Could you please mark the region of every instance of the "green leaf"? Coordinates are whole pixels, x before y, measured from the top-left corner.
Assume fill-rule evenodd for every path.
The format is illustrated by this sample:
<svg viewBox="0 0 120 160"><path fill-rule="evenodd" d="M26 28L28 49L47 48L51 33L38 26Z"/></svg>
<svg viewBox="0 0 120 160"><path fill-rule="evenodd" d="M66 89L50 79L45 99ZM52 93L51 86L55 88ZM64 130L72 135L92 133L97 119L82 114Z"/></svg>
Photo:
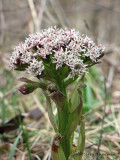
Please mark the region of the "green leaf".
<svg viewBox="0 0 120 160"><path fill-rule="evenodd" d="M24 131L21 131L18 136L14 143L10 152L8 160L13 160L13 158L15 150L16 147L23 132Z"/></svg>
<svg viewBox="0 0 120 160"><path fill-rule="evenodd" d="M70 155L68 160L80 160L80 155L79 154L81 153L77 152L75 153L74 153Z"/></svg>
<svg viewBox="0 0 120 160"><path fill-rule="evenodd" d="M29 159L30 160L32 160L31 154L29 141L29 137L27 131L27 130L22 127L23 131L23 134L26 145L28 153Z"/></svg>
<svg viewBox="0 0 120 160"><path fill-rule="evenodd" d="M77 147L75 146L73 147L73 151L71 155L70 155L68 160L82 160L82 157L84 153L85 141L85 125L84 116L81 116L80 122L81 126L80 124L80 130L78 143Z"/></svg>
<svg viewBox="0 0 120 160"><path fill-rule="evenodd" d="M69 77L68 76L65 80L65 86L67 86L75 81L78 77L79 76L75 76L74 79Z"/></svg>
<svg viewBox="0 0 120 160"><path fill-rule="evenodd" d="M81 86L78 90L79 100L79 104L73 112L69 115L68 122L65 132L65 135L70 136L71 136L72 132L73 133L77 126L79 122L82 109L83 105L82 96L81 88L82 88Z"/></svg>
<svg viewBox="0 0 120 160"><path fill-rule="evenodd" d="M92 90L89 84L90 83L85 82L87 83L87 87L85 88L86 90L86 101L89 107L92 107L93 101L93 97Z"/></svg>
<svg viewBox="0 0 120 160"><path fill-rule="evenodd" d="M61 77L61 79L65 79L68 75L69 74L69 70L68 66L65 66L58 69L59 74Z"/></svg>
<svg viewBox="0 0 120 160"><path fill-rule="evenodd" d="M56 125L55 117L53 113L51 102L49 97L46 92L43 92L46 98L47 102L48 115L51 123L56 133L57 131L58 133L57 123Z"/></svg>
<svg viewBox="0 0 120 160"><path fill-rule="evenodd" d="M1 111L2 115L1 113L2 122L4 122L6 117L6 107L4 103L4 97L0 100L1 102Z"/></svg>
<svg viewBox="0 0 120 160"><path fill-rule="evenodd" d="M84 116L81 116L80 125L80 129L78 142L77 147L80 153L83 153L84 152L85 142L85 120ZM82 158L82 155L81 156Z"/></svg>
<svg viewBox="0 0 120 160"><path fill-rule="evenodd" d="M82 75L78 80L73 91L72 92L71 99L70 97L71 101L72 107L70 107L70 112L73 112L78 105L79 104L79 100L78 91L77 91L80 86L83 82L84 78L84 75Z"/></svg>
<svg viewBox="0 0 120 160"><path fill-rule="evenodd" d="M60 140L63 138L58 132L55 136L55 137L52 144L52 151L51 152L52 156L52 160L66 160L64 153L60 144Z"/></svg>
<svg viewBox="0 0 120 160"><path fill-rule="evenodd" d="M55 102L57 107L59 107L62 111L65 107L66 101L66 96L60 91L55 91L53 92L48 96L52 98L51 99Z"/></svg>
<svg viewBox="0 0 120 160"><path fill-rule="evenodd" d="M16 67L18 67L14 70L20 71L24 71L28 66L28 64L17 64Z"/></svg>

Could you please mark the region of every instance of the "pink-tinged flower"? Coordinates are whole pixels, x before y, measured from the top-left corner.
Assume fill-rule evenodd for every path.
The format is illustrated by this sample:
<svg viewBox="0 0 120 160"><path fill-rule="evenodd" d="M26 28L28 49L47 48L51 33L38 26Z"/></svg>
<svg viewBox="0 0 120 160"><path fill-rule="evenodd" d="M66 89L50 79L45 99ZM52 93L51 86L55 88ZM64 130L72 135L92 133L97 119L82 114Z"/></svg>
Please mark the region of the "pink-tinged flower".
<svg viewBox="0 0 120 160"><path fill-rule="evenodd" d="M25 95L28 94L29 94L29 93L26 86L25 85L21 85L18 89L21 93Z"/></svg>
<svg viewBox="0 0 120 160"><path fill-rule="evenodd" d="M34 76L42 75L41 74L44 69L44 66L42 62L43 61L38 61L34 58L32 61L31 63L30 61L30 64L28 68L27 69L28 73L33 75Z"/></svg>
<svg viewBox="0 0 120 160"><path fill-rule="evenodd" d="M77 31L74 30L76 29L57 29L56 27L52 27L45 30L44 30L40 33L36 33L29 35L29 36L25 41L25 43L20 43L14 50L9 62L10 69L15 69L24 68L28 73L33 75L34 76L40 76L46 68L45 66L46 60L50 58L51 62L47 65L52 68L51 64L52 65L55 65L56 70L66 65L68 66L70 72L69 72L72 76L73 77L76 75L80 75L85 72L87 72L88 65L92 67L92 64L96 64L99 60L104 54L104 49L105 48L100 45L96 46L92 39L86 36L82 35Z"/></svg>
<svg viewBox="0 0 120 160"><path fill-rule="evenodd" d="M35 83L26 83L22 85L17 89L23 94L26 95L33 92L33 91L39 87L45 87L41 84Z"/></svg>

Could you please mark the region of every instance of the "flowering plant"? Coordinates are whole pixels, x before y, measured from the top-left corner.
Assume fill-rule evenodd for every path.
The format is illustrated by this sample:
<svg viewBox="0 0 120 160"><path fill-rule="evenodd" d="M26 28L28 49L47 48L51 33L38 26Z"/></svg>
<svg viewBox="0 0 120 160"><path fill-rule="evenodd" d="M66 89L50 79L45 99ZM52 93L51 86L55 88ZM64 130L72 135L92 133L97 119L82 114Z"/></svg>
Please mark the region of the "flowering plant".
<svg viewBox="0 0 120 160"><path fill-rule="evenodd" d="M24 94L28 94L34 91L35 89L40 88L42 89L47 101L48 107L48 112L49 118L54 129L56 133L52 143L51 151L53 160L73 160L71 159L80 160L82 157L82 155L78 154L84 152L85 140L85 134L84 117L82 114L82 109L83 105L82 100L82 94L81 90L85 86L83 82L85 73L88 72L88 68L100 62L100 58L104 56L104 48L100 45L96 46L94 42L89 37L82 35L78 32L73 29L57 29L55 26L50 28L39 33L31 34L25 41L25 43L20 43L14 50L9 63L10 68L15 70L22 71L27 71L28 74L30 74L39 79L39 82L34 82L25 78L20 79L26 83L24 85L20 86L19 91ZM74 106L72 99L73 96L69 97L67 91L67 87L75 81L81 75L80 84L78 88L79 102L78 106ZM80 130L78 144L73 146L74 132L76 127L80 122ZM56 121L53 112L51 104L51 100L55 102L57 109L58 124Z"/></svg>

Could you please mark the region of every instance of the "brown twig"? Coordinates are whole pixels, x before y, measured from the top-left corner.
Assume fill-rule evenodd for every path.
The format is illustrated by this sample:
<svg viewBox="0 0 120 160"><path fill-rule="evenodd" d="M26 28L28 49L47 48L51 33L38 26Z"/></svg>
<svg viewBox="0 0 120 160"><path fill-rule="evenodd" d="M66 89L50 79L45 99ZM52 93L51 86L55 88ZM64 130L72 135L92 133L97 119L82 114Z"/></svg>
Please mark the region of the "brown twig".
<svg viewBox="0 0 120 160"><path fill-rule="evenodd" d="M41 28L41 24L42 22L43 16L45 9L46 4L46 0L42 0L41 3L41 4L38 14L39 26L39 30Z"/></svg>
<svg viewBox="0 0 120 160"><path fill-rule="evenodd" d="M38 31L39 31L39 25L38 16L36 10L35 5L33 1L34 0L28 0L28 3L31 11L31 15L32 15L35 27L35 30Z"/></svg>
<svg viewBox="0 0 120 160"><path fill-rule="evenodd" d="M95 143L91 144L85 147L85 149L91 148L93 146L98 144L99 143Z"/></svg>
<svg viewBox="0 0 120 160"><path fill-rule="evenodd" d="M103 129L104 121L106 113L106 109L107 99L106 84L106 77L104 77L104 81L105 95L104 106L103 117L102 115L101 126L101 130L100 137L97 149L97 151L96 156L97 154L96 160L98 160L99 155L98 157L100 151L101 141L102 143Z"/></svg>
<svg viewBox="0 0 120 160"><path fill-rule="evenodd" d="M96 64L100 64L101 62L102 61L98 61L96 62L95 62L91 64L86 66L88 68Z"/></svg>
<svg viewBox="0 0 120 160"><path fill-rule="evenodd" d="M50 0L51 3L55 11L60 23L62 26L62 27L66 27L66 22L65 22L60 9L58 5L58 1L52 0Z"/></svg>
<svg viewBox="0 0 120 160"><path fill-rule="evenodd" d="M1 11L0 15L1 25L1 32L0 30L1 34L0 32L1 36L0 41L0 46L2 46L4 42L5 29L6 25L5 27L5 21L4 12ZM2 11L3 7L3 1L1 1L0 4L0 8Z"/></svg>

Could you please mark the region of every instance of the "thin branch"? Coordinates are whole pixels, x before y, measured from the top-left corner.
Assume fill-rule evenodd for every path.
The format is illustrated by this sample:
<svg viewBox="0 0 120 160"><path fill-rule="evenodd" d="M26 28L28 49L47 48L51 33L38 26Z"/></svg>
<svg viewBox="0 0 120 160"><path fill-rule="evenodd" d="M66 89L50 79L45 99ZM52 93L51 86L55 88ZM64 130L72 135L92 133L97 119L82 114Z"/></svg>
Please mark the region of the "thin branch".
<svg viewBox="0 0 120 160"><path fill-rule="evenodd" d="M100 150L100 148L102 141L103 132L104 128L103 128L105 116L106 115L106 111L107 97L106 84L106 77L104 77L104 86L105 92L104 90L105 93L104 106L103 114L101 122L101 130L100 137L99 141L96 155L97 155L96 160L98 160L99 156L98 157Z"/></svg>
<svg viewBox="0 0 120 160"><path fill-rule="evenodd" d="M51 3L55 11L60 23L61 23L62 27L66 27L66 25L62 15L61 16L61 12L58 6L58 3L54 0L50 0Z"/></svg>
<svg viewBox="0 0 120 160"><path fill-rule="evenodd" d="M86 66L88 68L96 64L100 64L101 62L102 61L98 61L96 62L95 62L91 64Z"/></svg>
<svg viewBox="0 0 120 160"><path fill-rule="evenodd" d="M43 14L45 10L46 2L48 0L42 0L41 2L41 6L39 10L38 16L39 24L39 30L41 27L42 20L43 18Z"/></svg>
<svg viewBox="0 0 120 160"><path fill-rule="evenodd" d="M4 12L1 11L0 16L1 22L1 31L0 32L1 32L0 45L1 46L2 46L4 42L5 28L5 21ZM2 11L3 7L3 1L1 1L0 4L1 7L0 8Z"/></svg>
<svg viewBox="0 0 120 160"><path fill-rule="evenodd" d="M71 27L71 25L67 17L66 16L66 15L63 8L60 3L59 0L56 0L56 4L58 9L59 9L60 12L62 17L63 17L63 21L64 20L66 25L68 26L66 27Z"/></svg>
<svg viewBox="0 0 120 160"><path fill-rule="evenodd" d="M39 31L39 25L38 16L35 8L35 4L34 4L33 0L28 0L28 3L30 7L31 12L33 19L35 27L35 30L38 31Z"/></svg>
<svg viewBox="0 0 120 160"><path fill-rule="evenodd" d="M85 147L85 149L91 148L93 146L99 144L97 143L93 143Z"/></svg>

